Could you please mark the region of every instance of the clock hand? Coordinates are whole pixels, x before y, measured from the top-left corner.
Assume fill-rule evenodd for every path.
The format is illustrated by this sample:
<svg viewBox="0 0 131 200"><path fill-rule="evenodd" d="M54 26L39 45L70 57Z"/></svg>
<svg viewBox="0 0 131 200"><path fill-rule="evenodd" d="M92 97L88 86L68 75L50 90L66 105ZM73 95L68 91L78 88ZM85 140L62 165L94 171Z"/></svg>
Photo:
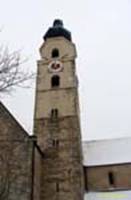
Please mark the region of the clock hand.
<svg viewBox="0 0 131 200"><path fill-rule="evenodd" d="M68 56L68 54L66 54L61 57L62 59Z"/></svg>

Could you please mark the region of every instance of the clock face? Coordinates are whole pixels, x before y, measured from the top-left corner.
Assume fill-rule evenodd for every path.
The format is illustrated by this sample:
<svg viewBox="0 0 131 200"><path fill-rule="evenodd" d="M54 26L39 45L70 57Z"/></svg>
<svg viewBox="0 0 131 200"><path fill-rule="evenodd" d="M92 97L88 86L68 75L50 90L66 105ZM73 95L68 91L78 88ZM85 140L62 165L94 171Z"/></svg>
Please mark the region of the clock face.
<svg viewBox="0 0 131 200"><path fill-rule="evenodd" d="M62 70L63 68L63 66L61 62L59 61L53 61L49 64L48 68L50 72L58 72Z"/></svg>

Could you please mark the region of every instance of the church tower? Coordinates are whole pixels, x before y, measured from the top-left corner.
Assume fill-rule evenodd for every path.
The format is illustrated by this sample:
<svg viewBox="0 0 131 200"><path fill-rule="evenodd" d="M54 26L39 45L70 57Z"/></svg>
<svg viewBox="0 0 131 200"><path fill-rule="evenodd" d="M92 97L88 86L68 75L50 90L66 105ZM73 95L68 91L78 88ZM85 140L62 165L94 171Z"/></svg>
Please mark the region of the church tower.
<svg viewBox="0 0 131 200"><path fill-rule="evenodd" d="M41 58L38 62L38 66L36 90L35 120L35 134L37 138L37 146L42 156L38 158L37 152L35 158L36 165L35 172L36 170L35 177L36 191L35 200L83 200L83 170L82 163L81 140L79 111L78 88L78 82L76 74L76 67L75 63L76 55L76 50L75 46L72 42L71 33L63 27L63 22L60 20L55 20L52 27L48 30L44 36L44 41L40 49L40 54Z"/></svg>

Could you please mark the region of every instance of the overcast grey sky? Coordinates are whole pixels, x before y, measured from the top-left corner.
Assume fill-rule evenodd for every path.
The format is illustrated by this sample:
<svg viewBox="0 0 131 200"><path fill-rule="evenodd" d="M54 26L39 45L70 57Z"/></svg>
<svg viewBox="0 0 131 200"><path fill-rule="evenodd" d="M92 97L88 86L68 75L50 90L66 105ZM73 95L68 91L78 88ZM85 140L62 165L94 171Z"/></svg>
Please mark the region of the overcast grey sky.
<svg viewBox="0 0 131 200"><path fill-rule="evenodd" d="M79 78L80 87L79 88L81 108L81 121L83 138L86 139L106 138L115 137L131 136L131 54L131 0L53 0L24 0L20 1L16 0L5 0L1 1L0 12L0 23L2 31L1 33L0 42L8 45L11 50L22 49L22 54L29 57L29 61L25 64L25 68L36 70L36 60L39 58L38 49L42 42L42 37L55 18L59 18L63 19L66 28L72 32L73 40L76 45L78 54L77 65L77 71ZM19 89L11 96L3 97L3 101L15 116L30 133L32 129L34 94L34 89L30 90L25 90Z"/></svg>

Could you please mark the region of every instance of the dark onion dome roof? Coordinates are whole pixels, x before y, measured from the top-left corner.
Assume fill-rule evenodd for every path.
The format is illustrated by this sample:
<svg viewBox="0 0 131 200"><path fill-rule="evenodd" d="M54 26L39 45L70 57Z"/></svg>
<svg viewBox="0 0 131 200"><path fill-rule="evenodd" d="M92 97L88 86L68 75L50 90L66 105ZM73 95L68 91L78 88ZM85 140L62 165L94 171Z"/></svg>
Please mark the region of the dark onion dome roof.
<svg viewBox="0 0 131 200"><path fill-rule="evenodd" d="M53 24L53 27L50 27L46 33L43 38L44 38L44 40L48 39L49 38L58 37L62 36L69 40L70 42L71 40L71 35L70 31L66 30L63 26L63 24L62 20L56 19Z"/></svg>

